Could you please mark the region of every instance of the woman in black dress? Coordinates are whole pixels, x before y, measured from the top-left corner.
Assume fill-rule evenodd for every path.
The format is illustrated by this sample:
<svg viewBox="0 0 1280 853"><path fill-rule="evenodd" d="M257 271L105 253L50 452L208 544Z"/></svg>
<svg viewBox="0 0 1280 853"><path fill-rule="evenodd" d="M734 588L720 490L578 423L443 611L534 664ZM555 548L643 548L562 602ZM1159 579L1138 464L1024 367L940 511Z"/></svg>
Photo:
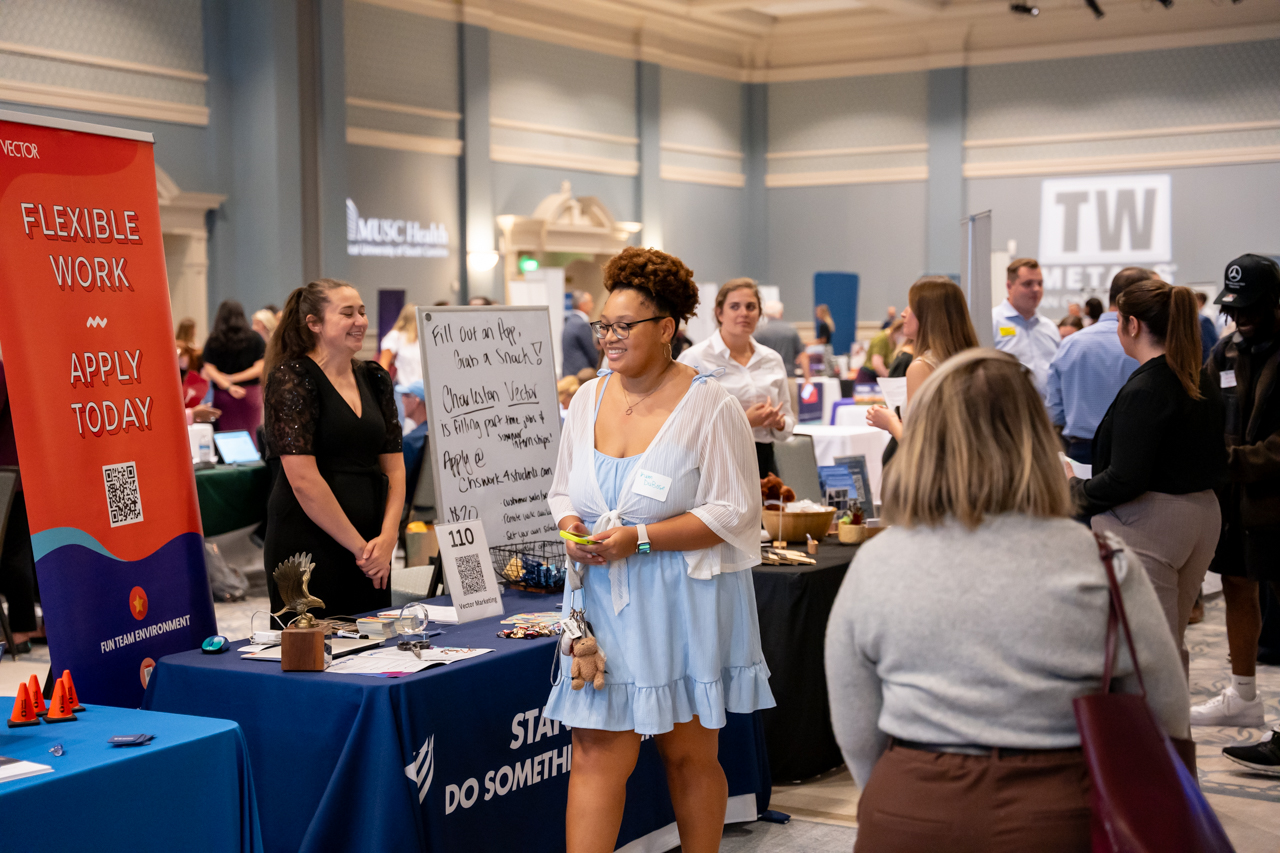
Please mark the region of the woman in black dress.
<svg viewBox="0 0 1280 853"><path fill-rule="evenodd" d="M263 374L263 362L266 345L263 339L250 328L240 302L228 299L219 306L214 325L202 354L202 377L214 384L213 406L221 411L215 427L219 431L247 430L256 444L258 426L263 422L263 403L260 379Z"/></svg>
<svg viewBox="0 0 1280 853"><path fill-rule="evenodd" d="M265 424L269 452L281 459L282 467L269 500L264 555L273 612L284 607L271 574L280 563L298 553L310 553L315 564L308 591L326 603L316 616L353 615L390 606L389 574L404 497L405 480L401 435L390 374L375 361L356 362L369 323L358 291L347 283L323 278L291 293L267 353L268 372L265 393Z"/></svg>

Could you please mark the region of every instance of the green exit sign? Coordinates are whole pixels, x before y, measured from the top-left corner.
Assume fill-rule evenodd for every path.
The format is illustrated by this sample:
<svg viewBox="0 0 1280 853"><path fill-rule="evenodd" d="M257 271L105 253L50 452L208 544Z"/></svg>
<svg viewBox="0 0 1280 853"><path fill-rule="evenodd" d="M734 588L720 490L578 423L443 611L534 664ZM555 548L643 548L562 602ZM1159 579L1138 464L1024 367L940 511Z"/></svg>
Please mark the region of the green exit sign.
<svg viewBox="0 0 1280 853"><path fill-rule="evenodd" d="M520 257L518 264L519 268L522 273L527 273L539 270L539 262L534 257Z"/></svg>

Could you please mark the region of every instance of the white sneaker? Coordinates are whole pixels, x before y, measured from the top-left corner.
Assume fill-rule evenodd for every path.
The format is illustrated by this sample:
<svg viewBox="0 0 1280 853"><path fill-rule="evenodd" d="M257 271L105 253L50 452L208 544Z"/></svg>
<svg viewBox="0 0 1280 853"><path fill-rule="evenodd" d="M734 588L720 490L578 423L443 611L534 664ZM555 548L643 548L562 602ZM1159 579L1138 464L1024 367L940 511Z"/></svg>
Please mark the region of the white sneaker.
<svg viewBox="0 0 1280 853"><path fill-rule="evenodd" d="M1264 705L1259 697L1249 701L1243 700L1233 686L1228 686L1216 697L1200 704L1192 706L1190 710L1190 721L1192 726L1261 727L1265 725Z"/></svg>

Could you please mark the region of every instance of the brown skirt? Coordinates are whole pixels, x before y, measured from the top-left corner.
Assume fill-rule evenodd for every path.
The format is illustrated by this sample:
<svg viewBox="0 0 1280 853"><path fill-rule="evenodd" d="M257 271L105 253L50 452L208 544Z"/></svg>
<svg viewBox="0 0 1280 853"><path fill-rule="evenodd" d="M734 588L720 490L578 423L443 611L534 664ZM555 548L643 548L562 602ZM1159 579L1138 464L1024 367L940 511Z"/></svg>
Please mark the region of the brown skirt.
<svg viewBox="0 0 1280 853"><path fill-rule="evenodd" d="M1048 750L1007 755L976 756L923 751L891 744L876 765L858 804L858 830L854 853L1025 853L1087 853L1091 848L1089 795L1092 788L1081 749Z"/></svg>

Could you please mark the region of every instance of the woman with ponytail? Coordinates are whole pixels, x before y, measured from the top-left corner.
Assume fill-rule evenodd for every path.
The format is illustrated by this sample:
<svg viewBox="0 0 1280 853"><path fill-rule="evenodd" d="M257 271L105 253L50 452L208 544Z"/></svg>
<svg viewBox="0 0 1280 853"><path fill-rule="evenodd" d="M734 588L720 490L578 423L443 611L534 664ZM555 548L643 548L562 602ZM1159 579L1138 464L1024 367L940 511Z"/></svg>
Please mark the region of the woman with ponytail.
<svg viewBox="0 0 1280 853"><path fill-rule="evenodd" d="M1112 402L1093 439L1093 478L1071 478L1071 490L1078 507L1089 516L1094 530L1117 533L1140 559L1153 584L1186 669L1189 657L1182 636L1219 538L1221 517L1214 489L1226 475L1224 424L1218 389L1201 367L1198 310L1192 290L1152 280L1132 285L1118 296L1118 336L1125 353L1140 363Z"/></svg>
<svg viewBox="0 0 1280 853"><path fill-rule="evenodd" d="M310 554L315 565L308 590L326 604L319 616L352 615L390 606L389 573L404 501L405 480L400 429L390 374L375 361L356 361L369 323L359 293L349 283L323 278L291 293L266 353L265 424L269 453L281 460L281 475L276 478L269 501L264 557L273 612L285 606L271 576L277 564L299 553Z"/></svg>

